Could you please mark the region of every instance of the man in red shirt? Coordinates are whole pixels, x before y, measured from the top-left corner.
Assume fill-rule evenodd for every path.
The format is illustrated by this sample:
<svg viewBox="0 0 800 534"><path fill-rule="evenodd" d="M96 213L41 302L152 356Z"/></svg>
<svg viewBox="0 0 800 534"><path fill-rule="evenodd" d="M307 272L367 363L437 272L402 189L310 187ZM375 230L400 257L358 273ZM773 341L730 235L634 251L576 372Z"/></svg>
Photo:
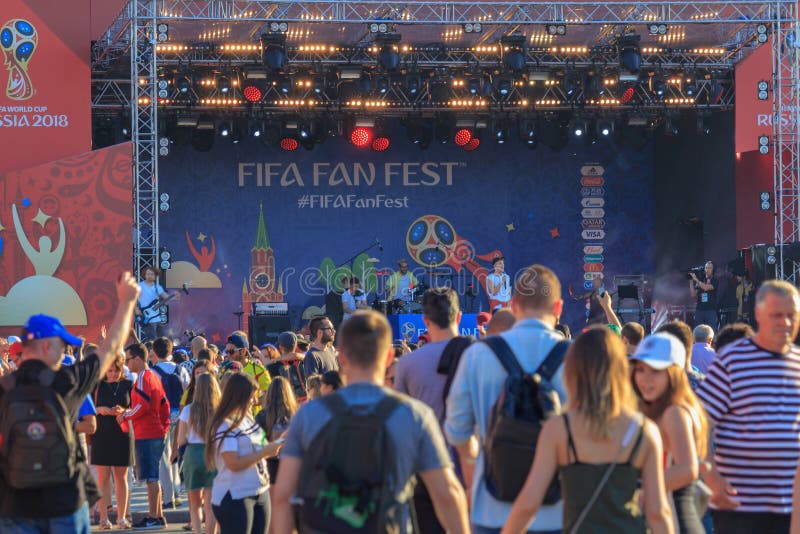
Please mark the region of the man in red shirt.
<svg viewBox="0 0 800 534"><path fill-rule="evenodd" d="M136 457L139 473L139 479L147 482L149 514L139 522L133 525L133 529L165 529L167 525L163 515L161 488L159 481L159 464L165 444L165 440L170 424L170 407L160 379L147 366L147 350L144 345L137 343L125 347L126 363L130 370L137 375L132 394L131 409L118 417L118 422L122 425L132 423L134 428Z"/></svg>

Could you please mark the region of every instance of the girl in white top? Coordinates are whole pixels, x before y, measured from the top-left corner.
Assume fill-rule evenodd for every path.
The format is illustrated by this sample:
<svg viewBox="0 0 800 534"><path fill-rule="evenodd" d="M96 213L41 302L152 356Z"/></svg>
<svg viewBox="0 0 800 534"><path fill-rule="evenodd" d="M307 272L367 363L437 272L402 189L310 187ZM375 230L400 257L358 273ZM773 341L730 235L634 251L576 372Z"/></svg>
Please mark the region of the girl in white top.
<svg viewBox="0 0 800 534"><path fill-rule="evenodd" d="M231 374L224 388L219 406L210 424L205 455L207 465L216 467L217 471L211 494L212 508L219 525L221 534L264 534L268 531L271 511L268 493L269 481L265 459L278 455L282 442L268 443L263 432L252 417L252 406L258 401L258 388L254 380L246 373Z"/></svg>
<svg viewBox="0 0 800 534"><path fill-rule="evenodd" d="M492 261L493 272L487 276L486 280L490 311L503 307L509 306L511 298L511 283L509 275L504 272L504 258L499 256Z"/></svg>
<svg viewBox="0 0 800 534"><path fill-rule="evenodd" d="M192 402L184 407L180 413L177 434L177 446L173 450L173 457L177 457L178 448L186 444L182 469L189 502L190 520L194 534L202 534L201 507L206 521L206 534L216 534L216 523L211 506L212 486L216 473L205 465L205 440L211 421L220 401L220 390L216 377L206 372L199 372L195 377L195 388Z"/></svg>

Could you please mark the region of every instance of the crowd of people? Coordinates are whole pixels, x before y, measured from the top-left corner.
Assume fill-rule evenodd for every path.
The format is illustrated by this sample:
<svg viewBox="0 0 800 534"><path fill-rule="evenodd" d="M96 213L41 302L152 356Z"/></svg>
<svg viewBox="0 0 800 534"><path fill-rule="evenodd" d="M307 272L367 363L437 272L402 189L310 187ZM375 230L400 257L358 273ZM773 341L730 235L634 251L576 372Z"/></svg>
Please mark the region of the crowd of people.
<svg viewBox="0 0 800 534"><path fill-rule="evenodd" d="M559 278L547 267L535 264L525 269L497 310L483 318L479 339L459 335L460 303L452 288L428 288L421 301L426 332L417 345L394 342L386 316L354 306L337 331L328 316L314 317L308 326L309 338L285 331L274 344L252 345L243 331L232 332L220 349L198 335L184 351L162 336L140 342L130 327L141 289L128 273L116 284L120 307L98 345L73 337L55 317L31 316L19 337L0 342L0 532L88 532L95 509L100 529L166 529L164 509L176 507L185 490L191 517L186 528L198 534L322 532L461 533L587 532L720 533L800 533L800 349L794 343L800 324L800 293L788 282L766 281L755 294L756 331L740 323L715 331L710 325L670 321L648 336L638 323L622 324L612 309L608 292L599 301L606 323L589 326L574 338L559 321L563 307ZM132 525L129 507L130 482L147 485L148 513Z"/></svg>

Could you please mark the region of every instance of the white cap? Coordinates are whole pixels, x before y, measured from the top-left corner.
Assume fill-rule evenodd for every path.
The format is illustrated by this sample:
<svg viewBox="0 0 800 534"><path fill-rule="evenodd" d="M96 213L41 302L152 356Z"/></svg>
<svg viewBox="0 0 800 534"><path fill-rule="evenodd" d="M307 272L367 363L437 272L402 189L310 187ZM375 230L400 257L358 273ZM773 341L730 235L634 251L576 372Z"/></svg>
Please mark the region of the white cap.
<svg viewBox="0 0 800 534"><path fill-rule="evenodd" d="M679 339L670 334L662 332L645 337L638 345L635 352L630 358L632 360L638 360L657 370L667 369L670 365L676 365L681 368L685 368L686 356L686 349Z"/></svg>
<svg viewBox="0 0 800 534"><path fill-rule="evenodd" d="M7 337L7 340L9 344L13 344L13 343L21 341L20 337L12 335Z"/></svg>

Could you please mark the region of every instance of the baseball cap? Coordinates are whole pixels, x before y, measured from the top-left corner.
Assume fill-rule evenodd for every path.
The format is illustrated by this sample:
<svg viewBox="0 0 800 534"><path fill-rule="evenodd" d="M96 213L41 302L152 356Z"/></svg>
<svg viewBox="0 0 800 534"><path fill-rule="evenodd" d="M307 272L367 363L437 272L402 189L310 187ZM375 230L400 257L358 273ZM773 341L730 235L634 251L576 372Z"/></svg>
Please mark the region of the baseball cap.
<svg viewBox="0 0 800 534"><path fill-rule="evenodd" d="M242 349L247 348L247 340L240 334L231 334L227 339L227 343L231 344L238 349Z"/></svg>
<svg viewBox="0 0 800 534"><path fill-rule="evenodd" d="M12 335L7 337L7 341L9 344L10 345L21 341L21 338L17 336Z"/></svg>
<svg viewBox="0 0 800 534"><path fill-rule="evenodd" d="M21 341L17 341L13 343L12 343L9 348L9 353L10 355L14 355L21 354L22 352L22 343Z"/></svg>
<svg viewBox="0 0 800 534"><path fill-rule="evenodd" d="M636 352L629 358L632 360L638 360L657 370L663 370L672 365L676 365L682 368L685 367L686 355L686 350L683 344L674 336L670 334L662 332L645 337L637 347Z"/></svg>
<svg viewBox="0 0 800 534"><path fill-rule="evenodd" d="M24 337L26 341L54 337L60 337L66 344L74 346L80 346L84 342L79 338L68 333L59 319L47 315L39 314L30 317L23 327L27 332Z"/></svg>
<svg viewBox="0 0 800 534"><path fill-rule="evenodd" d="M278 346L281 346L288 349L294 349L297 343L297 337L294 333L289 331L286 331L279 334L277 341Z"/></svg>
<svg viewBox="0 0 800 534"><path fill-rule="evenodd" d="M491 320L492 316L490 313L486 312L482 312L477 315L476 319L479 326L487 323Z"/></svg>

